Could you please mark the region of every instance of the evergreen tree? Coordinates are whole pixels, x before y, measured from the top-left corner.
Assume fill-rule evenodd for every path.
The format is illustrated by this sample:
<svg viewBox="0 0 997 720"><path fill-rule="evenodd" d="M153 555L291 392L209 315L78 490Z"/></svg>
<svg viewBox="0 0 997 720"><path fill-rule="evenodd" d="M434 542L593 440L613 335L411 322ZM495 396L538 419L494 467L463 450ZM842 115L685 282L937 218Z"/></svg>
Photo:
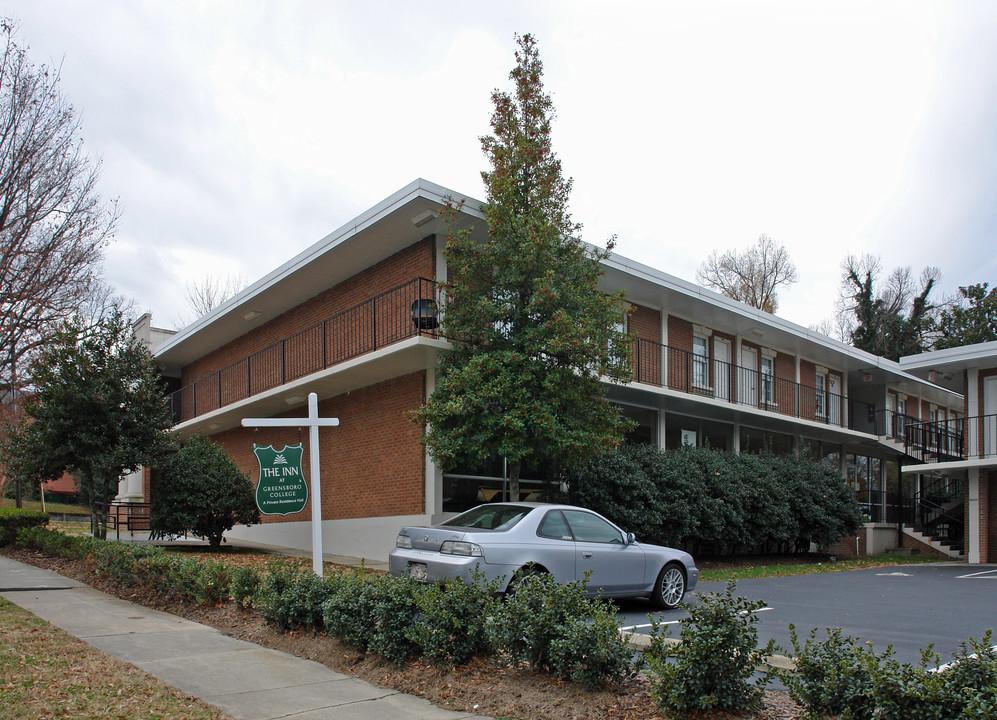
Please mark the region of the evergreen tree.
<svg viewBox="0 0 997 720"><path fill-rule="evenodd" d="M988 283L984 283L959 288L960 296L959 303L942 311L938 323L939 336L934 349L941 349L993 341L997 340L997 288L988 290Z"/></svg>
<svg viewBox="0 0 997 720"><path fill-rule="evenodd" d="M158 465L159 481L152 501L151 524L153 533L160 536L177 535L189 532L208 539L211 547L216 550L221 544L223 533L238 523L249 525L260 522L260 513L256 503L253 484L221 447L201 435L194 435L176 452L164 457Z"/></svg>
<svg viewBox="0 0 997 720"><path fill-rule="evenodd" d="M55 480L68 471L79 480L81 493L89 503L93 536L105 538L108 506L116 495L122 474L153 463L168 447L167 429L172 425L161 382L147 347L132 334L132 329L120 313L116 312L89 329L79 319L66 323L32 365L34 393L24 404L26 417L0 448L9 473L22 479Z"/></svg>
<svg viewBox="0 0 997 720"><path fill-rule="evenodd" d="M519 498L519 477L528 459L566 467L619 444L629 423L606 399L600 376L623 382L631 380L628 339L616 330L627 313L621 294L606 295L597 287L603 272L599 262L610 253L590 248L578 239L579 230L566 209L572 181L564 178L551 145L552 102L541 86L542 66L533 36L517 37L516 66L510 74L515 92L493 91L492 135L480 139L492 169L482 173L488 198L483 210L489 229L488 239L479 243L454 222L462 204L453 202L445 213L451 221L447 245L448 272L445 331L454 348L441 359L435 392L415 417L426 426L425 441L435 460L446 470L461 462L476 462L499 456L506 458L512 499Z"/></svg>

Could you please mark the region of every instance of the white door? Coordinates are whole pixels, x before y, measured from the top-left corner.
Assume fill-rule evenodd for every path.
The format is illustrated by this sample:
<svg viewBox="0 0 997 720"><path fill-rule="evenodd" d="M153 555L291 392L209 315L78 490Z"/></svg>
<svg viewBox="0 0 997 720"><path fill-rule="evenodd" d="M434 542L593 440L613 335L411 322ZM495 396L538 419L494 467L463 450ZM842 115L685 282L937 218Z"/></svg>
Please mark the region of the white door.
<svg viewBox="0 0 997 720"><path fill-rule="evenodd" d="M757 353L755 349L742 346L741 355L741 369L738 375L739 403L756 406L758 402L758 384L757 361Z"/></svg>
<svg viewBox="0 0 997 720"><path fill-rule="evenodd" d="M714 378L715 394L718 399L731 400L731 346L729 340L714 338Z"/></svg>
<svg viewBox="0 0 997 720"><path fill-rule="evenodd" d="M993 457L997 452L997 376L984 377L984 405L983 412L984 416L981 420L980 430L983 434L984 457ZM976 449L972 447L971 452Z"/></svg>

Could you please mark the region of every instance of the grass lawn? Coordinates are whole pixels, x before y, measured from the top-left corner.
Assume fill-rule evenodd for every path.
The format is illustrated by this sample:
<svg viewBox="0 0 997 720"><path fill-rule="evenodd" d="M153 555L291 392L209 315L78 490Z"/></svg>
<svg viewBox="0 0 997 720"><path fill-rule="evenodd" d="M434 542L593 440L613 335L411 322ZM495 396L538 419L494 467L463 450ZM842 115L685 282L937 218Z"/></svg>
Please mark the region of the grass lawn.
<svg viewBox="0 0 997 720"><path fill-rule="evenodd" d="M952 562L947 558L923 555L902 556L897 554L884 556L866 557L829 562L824 559L809 559L803 560L790 556L783 557L775 556L751 558L696 561L701 570L699 581L723 581L837 572L870 568L938 562Z"/></svg>
<svg viewBox="0 0 997 720"><path fill-rule="evenodd" d="M51 513L63 513L73 515L89 516L89 510L87 507L78 505L70 505L61 503L46 501L45 506L45 511ZM41 502L38 500L30 500L24 499L22 502L22 507L29 510L38 511L42 511ZM15 500L11 498L3 498L0 502L0 507L16 507Z"/></svg>
<svg viewBox="0 0 997 720"><path fill-rule="evenodd" d="M11 720L25 720L37 718L113 718L125 720L223 720L229 717L220 711L185 695L125 662L107 655L7 601L0 598L0 685L0 715Z"/></svg>

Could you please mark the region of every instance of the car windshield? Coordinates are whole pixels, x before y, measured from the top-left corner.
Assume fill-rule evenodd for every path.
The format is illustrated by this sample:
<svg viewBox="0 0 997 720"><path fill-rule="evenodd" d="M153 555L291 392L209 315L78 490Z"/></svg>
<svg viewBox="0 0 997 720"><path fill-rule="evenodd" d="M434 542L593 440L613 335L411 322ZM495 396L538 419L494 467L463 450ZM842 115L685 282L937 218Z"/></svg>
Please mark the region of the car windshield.
<svg viewBox="0 0 997 720"><path fill-rule="evenodd" d="M508 505L484 505L472 509L442 523L443 526L452 527L473 528L497 530L506 530L512 527L530 512L531 508L527 507Z"/></svg>

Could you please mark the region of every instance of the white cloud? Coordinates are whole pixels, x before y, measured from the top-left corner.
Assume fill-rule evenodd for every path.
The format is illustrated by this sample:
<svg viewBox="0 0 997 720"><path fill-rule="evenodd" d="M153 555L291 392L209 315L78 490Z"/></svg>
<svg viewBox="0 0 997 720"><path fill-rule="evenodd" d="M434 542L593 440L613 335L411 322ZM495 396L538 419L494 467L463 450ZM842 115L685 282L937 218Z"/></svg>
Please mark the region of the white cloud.
<svg viewBox="0 0 997 720"><path fill-rule="evenodd" d="M191 274L244 272L252 280L419 175L480 198L484 163L477 137L487 132L492 88L507 88L515 32L536 32L558 116L553 138L566 172L576 180L571 210L591 243L618 234L618 251L688 279L711 250L747 246L764 232L786 245L800 269L801 283L782 295L781 315L805 325L829 316L838 283L838 264L847 253L881 253L885 265L941 265L948 286L996 279L990 240L996 223L989 196L997 143L990 141L995 120L993 43L997 6L978 2L621 2L511 2L499 7L440 3L212 2L73 2L42 0L14 7L37 62L65 56L63 88L84 114L86 145L104 158L103 190L122 199L125 213L117 246L108 255L107 276L163 320L169 319Z"/></svg>

